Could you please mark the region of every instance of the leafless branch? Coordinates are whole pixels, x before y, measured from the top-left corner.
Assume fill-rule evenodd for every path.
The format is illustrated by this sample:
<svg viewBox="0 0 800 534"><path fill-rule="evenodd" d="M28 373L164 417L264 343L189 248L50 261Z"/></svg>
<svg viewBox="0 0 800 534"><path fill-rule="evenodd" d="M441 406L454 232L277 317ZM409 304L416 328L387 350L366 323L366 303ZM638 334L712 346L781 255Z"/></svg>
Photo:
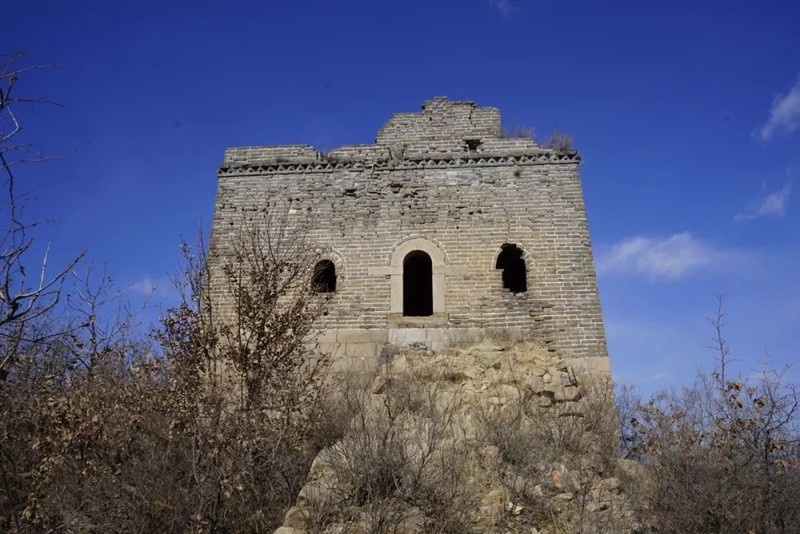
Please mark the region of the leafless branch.
<svg viewBox="0 0 800 534"><path fill-rule="evenodd" d="M50 244L46 246L42 259L38 263L38 276L30 284L27 277L27 268L31 265L28 259L35 240L28 234L40 223L26 221L21 217L25 196L17 194L14 166L31 161L45 161L54 157L36 153L34 157L10 158L11 154L31 154L30 144L11 143L21 132L23 128L14 106L53 102L42 99L19 97L14 94L21 76L39 69L51 68L51 65L19 66L24 54L17 53L6 56L0 67L0 166L5 178L7 200L5 227L0 230L0 337L8 340L16 336L19 340L32 338L25 334L25 325L45 316L59 304L65 280L68 274L83 257L85 253L80 253L52 274L48 274ZM17 357L16 350L18 343L10 342L0 357L0 376L6 376Z"/></svg>

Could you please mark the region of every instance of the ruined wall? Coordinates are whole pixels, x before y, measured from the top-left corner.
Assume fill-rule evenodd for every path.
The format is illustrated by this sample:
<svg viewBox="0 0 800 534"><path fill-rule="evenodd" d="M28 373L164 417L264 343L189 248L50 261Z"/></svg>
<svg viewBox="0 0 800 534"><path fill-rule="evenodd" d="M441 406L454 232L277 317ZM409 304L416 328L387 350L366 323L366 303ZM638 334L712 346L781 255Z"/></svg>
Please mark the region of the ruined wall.
<svg viewBox="0 0 800 534"><path fill-rule="evenodd" d="M607 354L578 167L580 159L575 152L546 149L527 139L504 139L499 110L440 98L426 101L421 113L397 113L382 128L374 145L343 146L323 155L309 145L228 148L220 171L212 240L224 244L241 220L256 220L261 212L287 213L291 220L311 220L310 240L330 249L337 273L337 289L328 315L320 320L325 348L337 349L344 357L368 363L386 342L405 344L419 342L434 345L483 334L488 329L503 329L515 336L538 340L562 358L575 359L588 370L608 371ZM428 317L404 317L402 313L403 256L413 250L424 250L433 258L434 314ZM527 292L515 294L504 288L496 260L505 242L523 249L527 270Z"/></svg>

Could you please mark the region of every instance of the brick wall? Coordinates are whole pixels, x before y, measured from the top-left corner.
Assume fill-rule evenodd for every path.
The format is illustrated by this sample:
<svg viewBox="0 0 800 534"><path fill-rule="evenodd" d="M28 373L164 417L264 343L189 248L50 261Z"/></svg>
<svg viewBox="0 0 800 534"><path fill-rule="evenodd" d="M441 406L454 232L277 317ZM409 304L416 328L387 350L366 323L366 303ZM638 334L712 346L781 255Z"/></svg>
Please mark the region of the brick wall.
<svg viewBox="0 0 800 534"><path fill-rule="evenodd" d="M421 113L403 113L393 116L380 131L375 145L343 146L323 155L310 146L294 145L227 149L221 168L211 242L222 248L240 221L260 222L262 213L288 214L289 220L312 224L307 237L329 250L338 272L337 288L329 315L320 319L320 327L327 332L323 342L340 345L349 356L367 358L386 341L444 341L462 332L479 333L485 329L505 329L540 341L564 358L595 359L590 367L607 369L607 352L578 167L580 157L573 151L559 152L541 147L528 139L503 139L499 110L438 98L426 102ZM392 313L392 253L408 239L423 238L443 254L444 313L432 319L416 318L406 321ZM504 242L525 250L528 292L514 294L505 289L494 263ZM348 347L360 341L370 346Z"/></svg>

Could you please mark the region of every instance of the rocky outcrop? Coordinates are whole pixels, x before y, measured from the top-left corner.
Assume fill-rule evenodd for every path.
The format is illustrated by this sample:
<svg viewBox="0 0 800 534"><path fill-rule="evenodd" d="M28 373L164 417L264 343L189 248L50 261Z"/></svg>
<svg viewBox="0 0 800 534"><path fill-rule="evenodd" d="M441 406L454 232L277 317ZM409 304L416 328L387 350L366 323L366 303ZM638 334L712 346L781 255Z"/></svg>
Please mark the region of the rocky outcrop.
<svg viewBox="0 0 800 534"><path fill-rule="evenodd" d="M484 343L475 346L429 351L405 347L386 359L368 390L349 394L355 409L349 432L341 441L321 452L314 461L306 483L277 533L436 532L632 532L633 514L624 493L624 482L632 467L620 472L616 464L616 415L603 377L580 376L554 354L534 345L503 346Z"/></svg>

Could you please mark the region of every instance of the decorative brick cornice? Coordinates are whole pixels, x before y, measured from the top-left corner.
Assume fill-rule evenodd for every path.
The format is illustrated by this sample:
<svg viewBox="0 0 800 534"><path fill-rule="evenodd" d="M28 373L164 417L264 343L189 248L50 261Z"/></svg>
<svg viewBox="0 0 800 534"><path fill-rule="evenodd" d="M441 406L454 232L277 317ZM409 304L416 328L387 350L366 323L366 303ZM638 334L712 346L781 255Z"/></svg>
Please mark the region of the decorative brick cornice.
<svg viewBox="0 0 800 534"><path fill-rule="evenodd" d="M364 161L342 161L322 160L311 162L292 162L256 161L222 165L218 172L218 176L236 176L247 175L324 173L341 170L368 171L420 169L432 168L485 167L519 165L535 165L559 163L579 163L581 158L575 151L564 152L544 151L539 153L526 155L492 156L485 155L469 157L462 156L448 156L415 159Z"/></svg>

